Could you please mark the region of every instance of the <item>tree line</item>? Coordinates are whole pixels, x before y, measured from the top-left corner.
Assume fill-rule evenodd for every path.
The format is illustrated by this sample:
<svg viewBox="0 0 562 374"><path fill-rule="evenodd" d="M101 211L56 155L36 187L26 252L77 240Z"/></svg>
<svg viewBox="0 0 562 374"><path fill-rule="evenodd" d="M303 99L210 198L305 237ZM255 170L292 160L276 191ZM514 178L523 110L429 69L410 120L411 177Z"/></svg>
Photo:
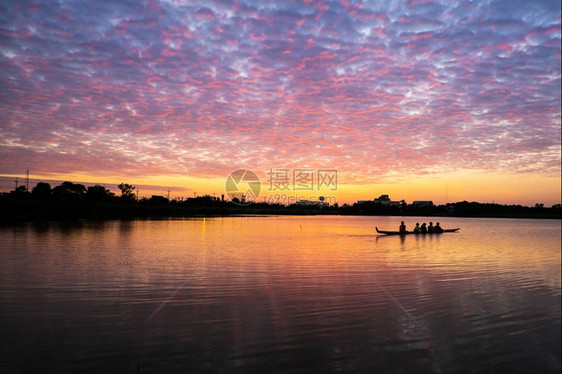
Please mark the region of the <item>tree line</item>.
<svg viewBox="0 0 562 374"><path fill-rule="evenodd" d="M4 222L33 219L60 219L64 220L81 219L133 218L152 217L195 216L210 216L238 214L285 214L294 215L317 214L361 215L430 216L541 218L560 218L562 210L560 203L548 208L539 203L532 207L517 205L506 205L463 201L452 204L424 206L419 206L404 204L397 206L384 205L373 201L342 205L334 204L328 207L274 204L259 202L243 206L234 201L226 201L207 195L184 199L170 200L163 196L154 195L149 198L137 199L136 187L130 184L122 183L117 186L120 192L119 196L102 185L85 186L81 184L66 181L53 188L49 183L40 182L29 192L26 186L19 186L14 191L0 194L0 220Z"/></svg>
<svg viewBox="0 0 562 374"><path fill-rule="evenodd" d="M114 193L102 185L96 185L87 187L82 184L66 181L52 188L50 184L46 182L39 182L30 192L25 185L19 186L8 194L2 194L4 198L11 198L21 200L32 200L43 201L47 200L68 201L119 201L132 201L136 200L134 192L135 186L128 184L122 183L117 186L121 192L121 196L117 197Z"/></svg>

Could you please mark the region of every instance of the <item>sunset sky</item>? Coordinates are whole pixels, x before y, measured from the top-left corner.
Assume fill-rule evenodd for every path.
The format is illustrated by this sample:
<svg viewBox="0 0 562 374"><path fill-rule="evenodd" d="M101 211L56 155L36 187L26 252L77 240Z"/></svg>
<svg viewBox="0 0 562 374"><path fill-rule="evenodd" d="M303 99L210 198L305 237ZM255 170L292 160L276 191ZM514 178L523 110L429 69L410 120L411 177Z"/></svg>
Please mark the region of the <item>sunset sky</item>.
<svg viewBox="0 0 562 374"><path fill-rule="evenodd" d="M337 188L317 191L317 179L313 191L284 190L288 195L333 195L342 204L389 194L393 200L473 201L531 205L540 202L548 206L561 202L561 8L559 0L537 1L286 1L246 0L232 1L19 1L7 1L0 3L0 190L8 192L29 168L33 180L101 183L115 191L121 181L137 185L142 195L161 194L170 189L170 197L225 193L225 181L231 171L242 168L254 170L263 182L261 199L276 191L270 190L270 170L312 170L337 169Z"/></svg>

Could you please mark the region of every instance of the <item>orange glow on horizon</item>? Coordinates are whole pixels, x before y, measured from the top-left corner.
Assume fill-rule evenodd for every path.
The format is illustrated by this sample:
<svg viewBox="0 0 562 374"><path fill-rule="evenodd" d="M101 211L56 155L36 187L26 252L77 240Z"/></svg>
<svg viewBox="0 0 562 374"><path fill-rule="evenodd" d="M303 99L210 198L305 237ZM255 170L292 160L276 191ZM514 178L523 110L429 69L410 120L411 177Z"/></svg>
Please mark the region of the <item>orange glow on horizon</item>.
<svg viewBox="0 0 562 374"><path fill-rule="evenodd" d="M514 204L533 206L537 203L542 203L547 207L560 203L561 189L561 182L560 178L523 174L499 174L491 175L487 172L468 171L425 177L413 177L395 183L365 184L347 184L342 181L341 174L336 189L324 188L320 190L304 191L290 189L282 191L272 190L268 184L265 176L260 175L262 186L257 202L278 202L276 195L283 195L285 204L302 199L317 200L319 196L325 196L327 203L352 204L359 200L372 200L383 194L389 195L392 200L404 200L408 203L418 200L430 200L437 204L444 204L448 202L475 201L483 203ZM100 184L119 195L117 184L128 183L137 186L138 198L149 197L153 195L168 197L168 192L170 199L184 199L196 196L208 195L220 198L224 194L226 200L225 183L228 173L223 177L210 178L175 176L151 176L127 178L103 177L85 174L61 174L31 175L32 180L59 181L71 181L75 183ZM24 183L25 175L10 175L3 177L19 178L20 185ZM13 191L13 187L4 186L2 192ZM36 185L30 182L30 190ZM53 188L58 184L51 183Z"/></svg>

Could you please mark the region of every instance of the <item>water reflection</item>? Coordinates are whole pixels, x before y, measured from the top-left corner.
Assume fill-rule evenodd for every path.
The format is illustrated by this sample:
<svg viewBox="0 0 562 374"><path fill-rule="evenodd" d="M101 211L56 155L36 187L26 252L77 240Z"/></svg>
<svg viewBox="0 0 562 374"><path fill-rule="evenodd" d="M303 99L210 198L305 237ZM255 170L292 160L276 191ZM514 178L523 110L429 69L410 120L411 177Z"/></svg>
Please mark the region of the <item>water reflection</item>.
<svg viewBox="0 0 562 374"><path fill-rule="evenodd" d="M1 256L0 333L11 338L1 346L0 367L14 371L129 372L147 372L224 371L305 372L310 371L495 372L559 372L560 364L560 221L453 219L449 225L462 228L459 233L433 237L374 237L374 226L397 227L400 217L232 217L184 220L81 222L73 225L51 224L0 229Z"/></svg>

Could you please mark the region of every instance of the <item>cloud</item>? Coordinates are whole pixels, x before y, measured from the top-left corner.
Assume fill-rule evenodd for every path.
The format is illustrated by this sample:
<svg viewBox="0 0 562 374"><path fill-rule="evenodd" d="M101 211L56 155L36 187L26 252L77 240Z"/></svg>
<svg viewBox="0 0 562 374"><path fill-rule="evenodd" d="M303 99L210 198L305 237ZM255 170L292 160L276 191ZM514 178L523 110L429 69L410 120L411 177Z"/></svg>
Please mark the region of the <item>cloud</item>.
<svg viewBox="0 0 562 374"><path fill-rule="evenodd" d="M73 171L85 173L220 176L237 165L267 170L272 165L334 165L346 170L350 182L371 182L394 175L397 168L410 175L466 168L522 172L531 170L552 175L560 172L560 31L560 4L553 2L523 2L516 6L511 2L400 2L371 4L358 1L309 1L291 3L210 1L203 6L186 2L159 1L106 3L50 2L7 2L0 11L0 156L2 173L16 173L29 166L49 172Z"/></svg>

